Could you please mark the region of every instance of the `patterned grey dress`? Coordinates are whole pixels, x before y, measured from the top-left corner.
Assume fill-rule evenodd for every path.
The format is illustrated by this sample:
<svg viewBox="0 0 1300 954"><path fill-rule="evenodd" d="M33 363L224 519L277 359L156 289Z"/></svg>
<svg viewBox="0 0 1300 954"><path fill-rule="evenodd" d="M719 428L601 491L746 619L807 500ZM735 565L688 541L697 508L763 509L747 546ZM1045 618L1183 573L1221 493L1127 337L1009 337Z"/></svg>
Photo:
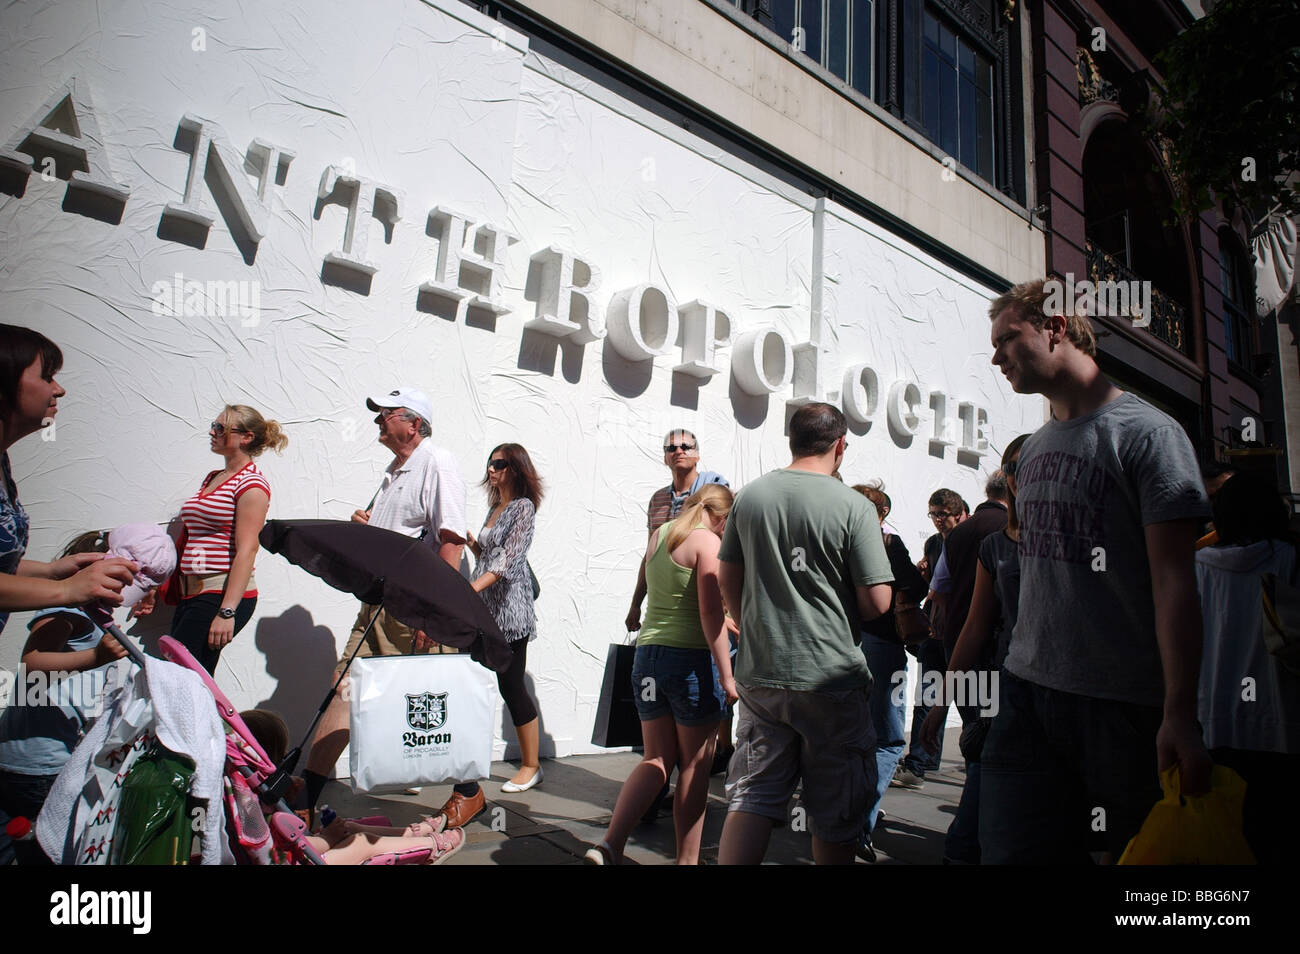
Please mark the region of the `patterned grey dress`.
<svg viewBox="0 0 1300 954"><path fill-rule="evenodd" d="M536 621L532 587L527 562L528 552L533 538L535 509L530 499L518 497L507 505L491 528L484 527L478 538L480 552L474 574L474 580L486 572L496 573L500 579L480 593L508 642L536 638Z"/></svg>

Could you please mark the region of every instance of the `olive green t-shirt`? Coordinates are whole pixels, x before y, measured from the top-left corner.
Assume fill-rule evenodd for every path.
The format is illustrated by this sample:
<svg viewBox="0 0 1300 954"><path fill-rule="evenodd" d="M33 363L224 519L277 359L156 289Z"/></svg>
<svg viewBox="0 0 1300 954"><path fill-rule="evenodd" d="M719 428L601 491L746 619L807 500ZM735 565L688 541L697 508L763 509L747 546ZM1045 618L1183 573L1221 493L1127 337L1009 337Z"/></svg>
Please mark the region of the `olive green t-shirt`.
<svg viewBox="0 0 1300 954"><path fill-rule="evenodd" d="M744 565L739 646L735 676L743 684L805 691L857 688L870 684L869 670L854 638L861 628L855 587L893 581L874 504L833 477L807 471L777 470L753 482L740 491L730 513L719 556L724 562Z"/></svg>
<svg viewBox="0 0 1300 954"><path fill-rule="evenodd" d="M647 607L637 642L638 646L658 645L684 649L709 649L701 621L696 571L676 564L667 548L667 541L675 521L662 525L654 554L646 561ZM701 522L696 529L705 527Z"/></svg>

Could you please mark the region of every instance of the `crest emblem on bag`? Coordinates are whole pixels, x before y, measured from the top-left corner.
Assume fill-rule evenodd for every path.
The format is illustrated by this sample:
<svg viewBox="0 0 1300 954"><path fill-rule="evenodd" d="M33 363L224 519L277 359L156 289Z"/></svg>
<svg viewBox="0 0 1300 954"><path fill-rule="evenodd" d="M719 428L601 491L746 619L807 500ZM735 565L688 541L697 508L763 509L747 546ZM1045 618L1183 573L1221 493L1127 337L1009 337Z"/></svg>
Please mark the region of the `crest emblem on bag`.
<svg viewBox="0 0 1300 954"><path fill-rule="evenodd" d="M406 695L407 707L407 721L411 728L418 730L430 730L440 728L445 723L447 715L447 693L435 694L426 692L416 695Z"/></svg>

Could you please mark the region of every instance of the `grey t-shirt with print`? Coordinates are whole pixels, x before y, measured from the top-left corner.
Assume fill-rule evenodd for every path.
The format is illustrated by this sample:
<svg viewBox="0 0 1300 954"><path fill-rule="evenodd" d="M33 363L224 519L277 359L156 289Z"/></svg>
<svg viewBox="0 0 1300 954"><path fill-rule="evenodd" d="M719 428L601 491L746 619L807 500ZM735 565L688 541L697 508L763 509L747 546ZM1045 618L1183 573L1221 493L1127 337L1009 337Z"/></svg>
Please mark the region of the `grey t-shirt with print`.
<svg viewBox="0 0 1300 954"><path fill-rule="evenodd" d="M1163 675L1156 637L1152 586L1144 533L1147 524L1209 516L1210 509L1192 445L1178 422L1129 392L1095 411L1078 419L1048 422L1025 442L1016 471L1021 583L1019 612L1005 668L1018 677L1056 690L1149 706L1163 705Z"/></svg>
<svg viewBox="0 0 1300 954"><path fill-rule="evenodd" d="M752 482L739 493L730 513L719 554L721 561L744 564L739 646L734 678L741 684L804 691L850 689L868 686L872 679L855 638L861 626L855 588L894 580L875 508L868 499L829 475L787 469L774 471Z"/></svg>

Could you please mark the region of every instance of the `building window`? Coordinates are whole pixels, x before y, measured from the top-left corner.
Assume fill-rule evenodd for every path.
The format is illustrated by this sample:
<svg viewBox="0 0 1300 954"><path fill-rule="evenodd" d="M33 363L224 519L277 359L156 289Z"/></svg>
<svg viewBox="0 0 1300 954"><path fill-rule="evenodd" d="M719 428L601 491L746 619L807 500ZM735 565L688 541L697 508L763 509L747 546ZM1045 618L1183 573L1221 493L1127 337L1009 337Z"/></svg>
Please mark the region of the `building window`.
<svg viewBox="0 0 1300 954"><path fill-rule="evenodd" d="M770 11L774 31L795 48L869 98L873 95L872 53L875 31L873 0L771 0Z"/></svg>
<svg viewBox="0 0 1300 954"><path fill-rule="evenodd" d="M993 181L995 136L993 99L994 67L990 58L980 53L928 7L923 13L922 74L922 123L926 136L963 165L985 180Z"/></svg>
<svg viewBox="0 0 1300 954"><path fill-rule="evenodd" d="M1239 365L1247 366L1255 351L1253 339L1253 283L1243 255L1235 238L1227 230L1219 232L1219 259L1227 357Z"/></svg>
<svg viewBox="0 0 1300 954"><path fill-rule="evenodd" d="M1013 41L1020 5L998 0L732 0L737 7L790 43L798 55L806 55L912 127L966 169L1004 193L1023 200L1025 156L1014 132L1022 120L1019 102L1012 92L1020 83L1019 45Z"/></svg>

